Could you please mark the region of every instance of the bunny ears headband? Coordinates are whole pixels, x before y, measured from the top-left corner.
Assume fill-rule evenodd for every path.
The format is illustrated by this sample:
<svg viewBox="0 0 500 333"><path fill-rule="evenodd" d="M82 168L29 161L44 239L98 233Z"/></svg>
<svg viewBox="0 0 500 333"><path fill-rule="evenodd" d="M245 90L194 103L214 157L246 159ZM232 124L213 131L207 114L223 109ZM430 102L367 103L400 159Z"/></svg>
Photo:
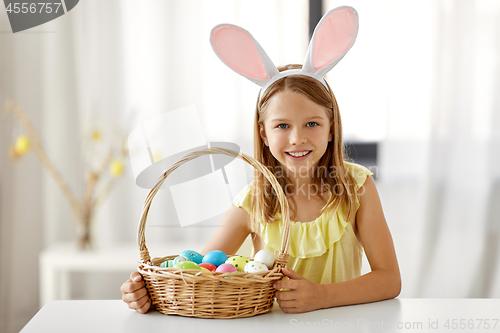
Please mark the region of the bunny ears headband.
<svg viewBox="0 0 500 333"><path fill-rule="evenodd" d="M309 44L302 69L293 69L280 72L260 45L249 32L238 26L229 24L221 24L214 27L211 32L210 40L213 50L222 62L239 74L262 87L259 97L259 102L267 88L281 78L292 75L301 75L311 77L322 83L327 90L329 90L323 77L340 61L353 45L358 31L358 15L355 8L344 6L331 10L324 15L316 27L311 40Z"/></svg>

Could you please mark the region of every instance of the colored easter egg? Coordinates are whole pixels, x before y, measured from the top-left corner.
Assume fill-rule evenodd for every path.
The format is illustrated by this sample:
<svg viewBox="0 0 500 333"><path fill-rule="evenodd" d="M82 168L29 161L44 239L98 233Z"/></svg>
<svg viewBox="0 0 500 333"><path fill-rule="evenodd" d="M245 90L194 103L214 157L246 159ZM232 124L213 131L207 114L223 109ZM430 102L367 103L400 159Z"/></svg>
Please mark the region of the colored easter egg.
<svg viewBox="0 0 500 333"><path fill-rule="evenodd" d="M193 262L189 261L185 261L174 264L173 268L187 269L191 269L202 270L202 268L200 266Z"/></svg>
<svg viewBox="0 0 500 333"><path fill-rule="evenodd" d="M234 265L226 263L223 263L217 267L216 272L231 273L237 271L236 267Z"/></svg>
<svg viewBox="0 0 500 333"><path fill-rule="evenodd" d="M243 271L245 266L249 261L249 259L243 256L234 256L227 259L226 262L227 263L233 264L237 269L237 270L242 272Z"/></svg>
<svg viewBox="0 0 500 333"><path fill-rule="evenodd" d="M198 265L201 266L199 267L205 268L210 271L215 271L217 267L214 265L210 263L202 263Z"/></svg>
<svg viewBox="0 0 500 333"><path fill-rule="evenodd" d="M173 260L167 260L163 262L160 265L160 267L173 267L174 263L173 265Z"/></svg>
<svg viewBox="0 0 500 333"><path fill-rule="evenodd" d="M202 263L203 256L199 253L195 251L191 250L187 250L180 253L180 256L184 256L185 257L190 261L194 262L198 264Z"/></svg>
<svg viewBox="0 0 500 333"><path fill-rule="evenodd" d="M201 270L210 272L210 270L204 267L199 266L201 267Z"/></svg>
<svg viewBox="0 0 500 333"><path fill-rule="evenodd" d="M207 253L203 258L202 263L210 263L216 266L217 267L224 263L228 259L227 255L223 252L219 250L215 250Z"/></svg>
<svg viewBox="0 0 500 333"><path fill-rule="evenodd" d="M264 263L256 261L250 261L246 266L245 265L244 272L251 273L255 273L268 271L268 269L266 265Z"/></svg>
<svg viewBox="0 0 500 333"><path fill-rule="evenodd" d="M254 261L262 262L266 265L268 269L272 269L274 265L274 255L272 251L265 249L264 249L257 252L254 257Z"/></svg>
<svg viewBox="0 0 500 333"><path fill-rule="evenodd" d="M182 262L189 261L188 258L187 258L184 256L180 256L176 257L173 261L174 266L178 263Z"/></svg>

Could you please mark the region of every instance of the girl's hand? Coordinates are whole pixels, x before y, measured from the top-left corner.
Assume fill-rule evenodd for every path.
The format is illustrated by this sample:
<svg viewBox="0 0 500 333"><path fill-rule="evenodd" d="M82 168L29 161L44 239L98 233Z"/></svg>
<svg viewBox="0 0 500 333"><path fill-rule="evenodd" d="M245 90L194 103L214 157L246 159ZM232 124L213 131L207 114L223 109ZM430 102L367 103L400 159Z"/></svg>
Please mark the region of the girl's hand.
<svg viewBox="0 0 500 333"><path fill-rule="evenodd" d="M321 296L320 285L311 282L292 270L283 267L282 271L285 276L290 278L287 280L282 280L275 283L274 286L278 290L282 288L290 289L287 291L277 291L276 295L278 303L282 311L286 313L300 313L315 310L320 308L318 300Z"/></svg>
<svg viewBox="0 0 500 333"><path fill-rule="evenodd" d="M128 307L140 313L146 313L150 309L151 305L151 301L148 294L143 280L141 275L137 272L133 272L128 280L121 286L122 298L123 301L128 304Z"/></svg>

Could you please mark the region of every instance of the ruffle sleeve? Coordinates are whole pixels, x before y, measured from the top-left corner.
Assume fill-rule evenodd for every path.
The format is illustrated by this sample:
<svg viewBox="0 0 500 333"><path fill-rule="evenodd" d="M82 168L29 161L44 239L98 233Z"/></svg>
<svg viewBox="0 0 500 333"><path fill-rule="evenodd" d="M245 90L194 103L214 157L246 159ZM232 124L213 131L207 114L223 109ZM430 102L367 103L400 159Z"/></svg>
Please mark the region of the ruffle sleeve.
<svg viewBox="0 0 500 333"><path fill-rule="evenodd" d="M346 168L348 173L350 173L353 177L356 183L356 190L358 190L364 183L369 175L373 175L373 174L370 170L365 167L361 165L349 162L344 162L344 164Z"/></svg>
<svg viewBox="0 0 500 333"><path fill-rule="evenodd" d="M252 186L251 183L245 186L236 196L233 201L233 205L237 207L241 207L245 209L250 215L251 213L251 190Z"/></svg>
<svg viewBox="0 0 500 333"><path fill-rule="evenodd" d="M360 189L362 187L368 176L373 175L373 174L370 170L365 167L358 164L353 163L349 162L344 162L344 164L346 168L348 173L350 173L356 183L355 187L356 191ZM356 211L359 207L359 200L357 196L356 199Z"/></svg>

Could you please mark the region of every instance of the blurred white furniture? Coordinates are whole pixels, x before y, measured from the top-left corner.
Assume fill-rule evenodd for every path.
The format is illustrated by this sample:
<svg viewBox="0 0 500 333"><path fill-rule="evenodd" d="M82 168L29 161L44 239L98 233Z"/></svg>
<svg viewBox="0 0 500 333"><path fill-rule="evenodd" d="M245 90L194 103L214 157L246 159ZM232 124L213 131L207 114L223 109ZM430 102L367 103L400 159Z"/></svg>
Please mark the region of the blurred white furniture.
<svg viewBox="0 0 500 333"><path fill-rule="evenodd" d="M137 269L139 258L138 246L134 244L123 245L95 250L85 251L77 250L75 243L63 243L53 245L41 252L39 259L40 273L40 307L44 306L47 302L54 300L70 300L71 283L70 273L75 272L131 272ZM155 246L152 256L162 253L169 255L178 253L180 249L187 249L190 245L185 243L180 244L174 243L167 244L158 249ZM237 254L250 255L251 251L251 238L247 238ZM199 244L191 248L200 248Z"/></svg>
<svg viewBox="0 0 500 333"><path fill-rule="evenodd" d="M71 288L70 277L70 272L131 272L136 270L139 258L137 246L129 245L115 246L117 247L95 250L85 251L77 250L75 243L63 243L53 245L41 252L39 259L40 271L40 307L52 300L66 300L70 298L70 292Z"/></svg>
<svg viewBox="0 0 500 333"><path fill-rule="evenodd" d="M300 314L286 314L281 311L276 303L270 313L247 318L231 319L205 319L166 315L153 310L143 315L129 309L125 303L120 300L80 301L53 301L46 304L23 329L21 333L42 332L61 333L116 332L125 333L169 331L198 332L301 332L305 331L346 332L494 332L500 332L500 299L393 299L379 302L319 310Z"/></svg>

